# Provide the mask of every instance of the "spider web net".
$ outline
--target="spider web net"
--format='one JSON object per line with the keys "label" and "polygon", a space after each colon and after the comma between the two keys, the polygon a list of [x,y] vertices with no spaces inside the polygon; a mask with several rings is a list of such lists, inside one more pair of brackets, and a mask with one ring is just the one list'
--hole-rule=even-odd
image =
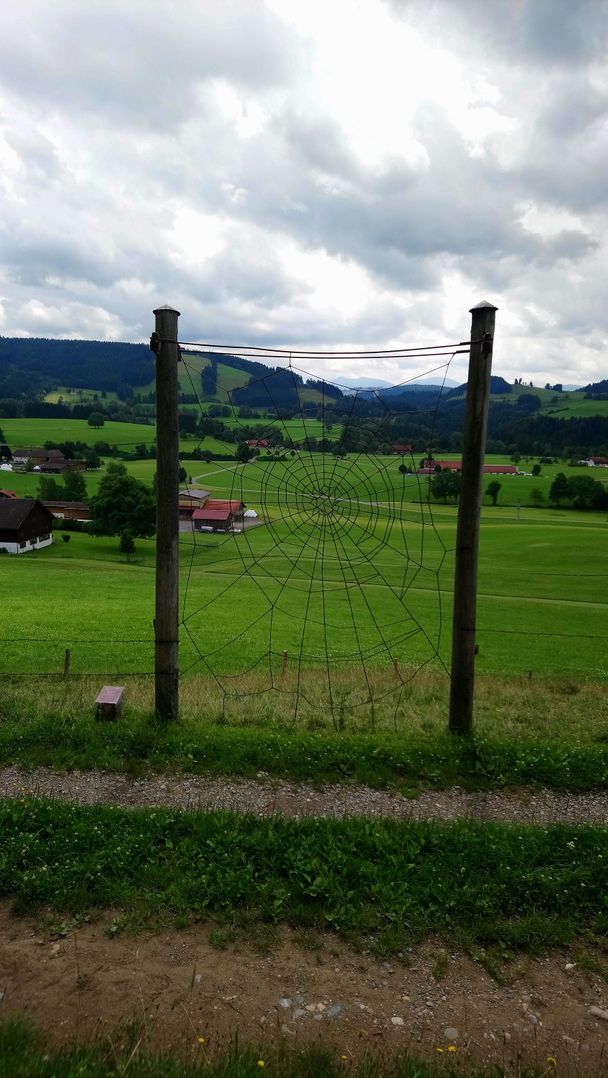
{"label": "spider web net", "polygon": [[[431,662],[442,667],[442,595],[439,578],[448,552],[429,503],[430,476],[419,474],[420,456],[432,456],[433,431],[441,392],[436,391],[430,409],[414,411],[416,423],[424,422],[429,434],[427,451],[414,453],[405,444],[393,449],[395,423],[408,415],[380,391],[351,391],[337,401],[336,386],[290,365],[253,378],[240,372],[240,385],[222,385],[220,373],[215,380],[215,401],[223,400],[223,422],[245,460],[209,461],[192,481],[229,505],[234,520],[225,533],[207,513],[195,514],[189,535],[182,535],[181,674],[194,670],[208,675],[220,689],[223,708],[242,705],[245,697],[281,698],[280,708],[295,721],[310,711],[322,711],[338,729],[345,709],[354,709],[372,725],[380,702],[397,718],[405,687],[418,671]],[[198,388],[202,374],[192,353],[182,354],[183,379],[203,418],[209,418]],[[236,445],[219,431],[214,441],[234,458]],[[250,416],[239,402],[244,385],[255,405]],[[440,367],[438,381],[443,388],[450,362]]]}

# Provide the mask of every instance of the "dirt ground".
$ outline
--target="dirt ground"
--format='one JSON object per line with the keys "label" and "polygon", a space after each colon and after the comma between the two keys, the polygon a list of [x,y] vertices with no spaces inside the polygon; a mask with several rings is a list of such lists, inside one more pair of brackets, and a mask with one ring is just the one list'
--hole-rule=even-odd
{"label": "dirt ground", "polygon": [[134,1023],[142,1048],[162,1051],[172,1047],[187,1057],[213,1057],[238,1031],[239,1041],[262,1046],[279,1037],[298,1043],[319,1039],[334,1046],[339,1057],[357,1057],[368,1047],[389,1053],[408,1050],[427,1058],[469,1057],[480,1063],[494,1062],[514,1071],[519,1060],[540,1065],[563,1076],[608,1075],[608,984],[595,975],[582,972],[564,952],[547,958],[521,958],[506,984],[499,984],[467,956],[449,953],[432,940],[385,964],[366,953],[357,953],[333,937],[306,939],[283,929],[279,942],[263,955],[246,942],[219,949],[209,943],[210,925],[194,925],[181,930],[111,935],[112,918],[77,926],[58,938],[46,924],[13,917],[7,904],[0,907],[0,1016],[27,1015],[59,1043],[102,1035],[120,1042],[127,1023]]}

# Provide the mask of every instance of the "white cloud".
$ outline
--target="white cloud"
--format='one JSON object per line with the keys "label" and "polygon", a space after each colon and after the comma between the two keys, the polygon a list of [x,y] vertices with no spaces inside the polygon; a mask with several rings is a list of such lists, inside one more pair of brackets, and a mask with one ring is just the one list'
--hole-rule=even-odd
{"label": "white cloud", "polygon": [[310,347],[403,345],[467,337],[470,305],[485,297],[498,305],[495,369],[544,381],[584,381],[605,376],[608,321],[603,291],[607,267],[608,79],[602,65],[608,5],[586,0],[459,1],[383,0],[226,0],[221,5],[153,0],[23,0],[4,24],[0,50],[0,276],[4,301],[3,333],[142,339],[149,334],[155,302],[168,300],[180,308],[187,337]]}

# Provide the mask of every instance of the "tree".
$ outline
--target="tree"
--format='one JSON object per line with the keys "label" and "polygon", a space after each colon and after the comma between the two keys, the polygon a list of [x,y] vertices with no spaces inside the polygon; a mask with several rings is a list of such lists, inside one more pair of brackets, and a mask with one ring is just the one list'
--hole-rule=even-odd
{"label": "tree", "polygon": [[541,401],[537,394],[523,393],[517,398],[517,408],[529,415],[541,408]]}
{"label": "tree", "polygon": [[573,502],[573,506],[578,509],[586,508],[594,504],[594,500],[603,489],[603,485],[589,476],[571,476],[567,481],[567,495]]}
{"label": "tree", "polygon": [[85,480],[81,472],[73,470],[68,470],[63,473],[64,485],[64,496],[67,501],[82,502],[86,497],[87,493]]}
{"label": "tree", "polygon": [[539,463],[535,463],[532,468],[532,476],[536,477],[540,475],[541,473],[541,466]]}
{"label": "tree", "polygon": [[558,505],[561,500],[569,497],[568,480],[566,476],[563,472],[558,472],[551,485],[549,493],[550,500]]}
{"label": "tree", "polygon": [[501,484],[496,480],[492,480],[489,484],[486,490],[486,494],[492,499],[493,506],[496,506],[497,502],[498,495],[501,488]]}
{"label": "tree", "polygon": [[97,452],[93,448],[86,453],[84,458],[87,472],[89,470],[97,470],[101,465],[101,460]]}
{"label": "tree", "polygon": [[126,529],[120,534],[120,542],[119,546],[120,552],[125,554],[128,562],[129,562],[136,549],[133,536],[130,530]]}
{"label": "tree", "polygon": [[156,508],[154,498],[146,485],[127,473],[124,464],[111,462],[100,482],[98,494],[91,499],[89,504],[92,518],[88,529],[93,535],[102,536],[120,535],[127,530],[134,537],[148,538],[154,534],[156,522]]}
{"label": "tree", "polygon": [[244,464],[251,460],[256,455],[256,451],[244,442],[242,442],[237,447],[235,454],[236,460]]}
{"label": "tree", "polygon": [[87,421],[88,425],[92,427],[97,429],[103,427],[105,423],[105,419],[102,413],[95,411],[90,414]]}
{"label": "tree", "polygon": [[179,416],[179,428],[180,434],[186,435],[195,433],[197,428],[198,420],[197,414],[190,412],[182,412]]}
{"label": "tree", "polygon": [[59,501],[63,499],[63,489],[54,477],[41,474],[38,489],[38,499],[45,501]]}
{"label": "tree", "polygon": [[431,492],[435,498],[443,498],[444,504],[447,504],[447,498],[453,498],[457,501],[460,493],[461,485],[461,478],[459,473],[449,471],[441,471],[434,476],[431,483]]}

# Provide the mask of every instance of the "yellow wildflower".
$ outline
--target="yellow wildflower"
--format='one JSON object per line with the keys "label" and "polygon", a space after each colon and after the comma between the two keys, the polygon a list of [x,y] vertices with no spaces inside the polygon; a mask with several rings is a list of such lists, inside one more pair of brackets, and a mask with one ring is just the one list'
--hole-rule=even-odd
{"label": "yellow wildflower", "polygon": [[448,1053],[453,1053],[457,1052],[457,1046],[455,1045],[449,1045],[447,1049]]}
{"label": "yellow wildflower", "polygon": [[205,1038],[201,1036],[197,1036],[197,1042],[202,1045],[205,1043]]}
{"label": "yellow wildflower", "polygon": [[257,1066],[261,1068],[265,1067],[265,1061],[261,1059],[258,1059],[257,1064]]}
{"label": "yellow wildflower", "polygon": [[552,1056],[548,1056],[547,1059],[547,1063],[552,1066],[557,1066],[557,1062],[556,1058]]}

